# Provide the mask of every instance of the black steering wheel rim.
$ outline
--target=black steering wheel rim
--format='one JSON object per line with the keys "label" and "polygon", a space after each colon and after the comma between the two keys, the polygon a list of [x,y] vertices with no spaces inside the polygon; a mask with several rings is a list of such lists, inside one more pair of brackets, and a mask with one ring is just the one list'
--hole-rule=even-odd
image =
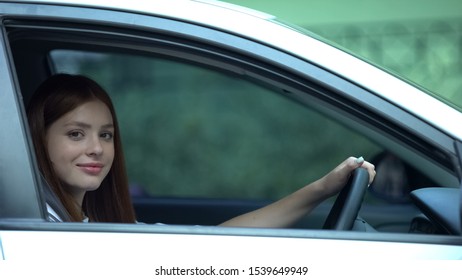
{"label": "black steering wheel rim", "polygon": [[368,187],[369,179],[369,175],[366,169],[362,168],[355,169],[348,182],[338,195],[328,215],[324,224],[323,229],[346,230],[352,230],[355,221],[357,217],[366,191]]}

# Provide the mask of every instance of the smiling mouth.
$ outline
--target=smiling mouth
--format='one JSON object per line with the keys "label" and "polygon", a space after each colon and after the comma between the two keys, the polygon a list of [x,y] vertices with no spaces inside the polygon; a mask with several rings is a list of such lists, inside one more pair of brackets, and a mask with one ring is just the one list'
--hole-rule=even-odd
{"label": "smiling mouth", "polygon": [[93,175],[97,175],[102,171],[103,167],[103,165],[97,164],[85,164],[81,165],[77,165],[82,171],[88,174]]}

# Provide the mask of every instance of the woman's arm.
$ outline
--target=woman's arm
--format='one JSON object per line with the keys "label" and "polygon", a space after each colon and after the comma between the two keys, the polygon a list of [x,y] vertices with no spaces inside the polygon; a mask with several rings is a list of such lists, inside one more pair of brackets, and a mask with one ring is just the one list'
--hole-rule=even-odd
{"label": "woman's arm", "polygon": [[365,161],[361,158],[350,157],[320,179],[275,202],[269,205],[248,213],[238,216],[219,225],[222,226],[282,228],[291,226],[301,218],[312,211],[318,205],[326,199],[338,193],[347,182],[352,172],[357,168],[361,167],[367,169],[369,174],[369,182],[371,183],[375,176],[375,167],[370,163]]}

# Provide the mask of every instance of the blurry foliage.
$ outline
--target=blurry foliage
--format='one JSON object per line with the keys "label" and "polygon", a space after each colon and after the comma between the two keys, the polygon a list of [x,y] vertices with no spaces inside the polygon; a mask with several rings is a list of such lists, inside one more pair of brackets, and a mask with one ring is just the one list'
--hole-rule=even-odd
{"label": "blurry foliage", "polygon": [[89,75],[103,85],[110,94],[115,104],[122,133],[125,154],[129,176],[132,185],[140,187],[150,195],[167,196],[224,197],[235,198],[275,198],[280,197],[324,175],[349,155],[373,156],[379,149],[362,137],[313,111],[281,95],[232,75],[224,74],[198,67],[165,60],[117,55],[87,55],[79,53],[71,64],[69,52],[64,52],[61,61],[63,66],[68,67],[73,64],[77,68],[68,71]]}
{"label": "blurry foliage", "polygon": [[366,24],[362,23],[354,24],[337,24],[312,26],[306,28],[373,62],[425,88],[447,102],[462,110],[462,79],[460,78],[462,70],[462,18],[449,18],[438,20],[422,20],[391,22],[379,22]]}

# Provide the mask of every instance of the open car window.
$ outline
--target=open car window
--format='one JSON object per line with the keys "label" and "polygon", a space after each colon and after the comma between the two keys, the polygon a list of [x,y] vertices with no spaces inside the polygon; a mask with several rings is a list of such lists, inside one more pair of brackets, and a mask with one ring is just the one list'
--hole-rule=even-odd
{"label": "open car window", "polygon": [[[134,204],[140,221],[150,223],[217,225],[227,219],[275,200],[319,178],[349,156],[363,156],[383,170],[367,195],[360,213],[379,231],[408,232],[411,220],[419,211],[409,202],[409,191],[428,185],[452,183],[454,173],[450,152],[437,152],[447,143],[452,143],[450,138],[416,117],[350,81],[280,50],[212,29],[195,27],[187,37],[179,26],[171,25],[171,21],[157,18],[151,24],[157,28],[155,33],[140,29],[34,20],[11,20],[7,22],[20,86],[26,103],[39,83],[51,74],[60,72],[84,74],[94,79],[105,87],[114,101],[120,124]],[[327,201],[301,223],[302,228],[320,228],[333,201]],[[420,138],[416,132],[423,132],[431,137]],[[36,45],[34,52],[30,51],[30,45]],[[227,38],[222,42],[215,38]]]}
{"label": "open car window", "polygon": [[56,72],[70,72],[91,76],[107,89],[114,101],[122,131],[128,171],[134,194],[143,194],[157,196],[248,199],[277,199],[320,177],[349,155],[361,155],[369,159],[382,149],[363,136],[308,107],[291,100],[272,89],[232,74],[165,58],[109,53],[57,50],[50,53]]}
{"label": "open car window", "polygon": [[[418,211],[410,203],[409,194],[412,189],[429,182],[414,182],[422,176],[408,177],[409,167],[399,158],[363,135],[316,110],[317,104],[303,104],[279,93],[276,89],[233,73],[165,57],[109,52],[95,52],[57,49],[51,52],[50,57],[54,71],[88,75],[95,79],[107,89],[113,99],[120,122],[131,189],[136,208],[138,199],[157,198],[165,204],[189,203],[206,204],[215,199],[231,204],[237,201],[253,201],[249,207],[256,207],[282,197],[319,178],[349,155],[360,155],[375,163],[381,172],[365,199],[362,212],[381,230],[405,232],[409,230],[409,222]],[[160,215],[147,218],[146,222],[200,223],[213,224],[212,220],[205,219],[191,220],[179,210],[174,219]],[[301,227],[320,227],[331,204],[327,204],[299,225]],[[396,216],[394,221],[376,219],[381,211],[394,211],[402,214]],[[178,210],[169,207],[137,212],[164,212],[174,213]],[[218,218],[214,223],[218,223],[225,218]],[[191,213],[196,210],[181,209]],[[161,198],[168,198],[165,203]]]}

